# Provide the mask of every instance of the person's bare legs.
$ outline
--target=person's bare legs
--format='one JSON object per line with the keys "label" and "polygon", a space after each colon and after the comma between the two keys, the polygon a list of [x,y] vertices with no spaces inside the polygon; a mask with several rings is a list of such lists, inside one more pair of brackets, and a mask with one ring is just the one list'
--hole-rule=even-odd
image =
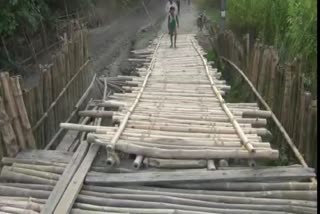
{"label": "person's bare legs", "polygon": [[177,37],[177,33],[175,33],[174,36],[174,48],[178,47],[176,45]]}
{"label": "person's bare legs", "polygon": [[170,39],[171,43],[170,48],[174,47],[173,46],[173,34],[170,34]]}

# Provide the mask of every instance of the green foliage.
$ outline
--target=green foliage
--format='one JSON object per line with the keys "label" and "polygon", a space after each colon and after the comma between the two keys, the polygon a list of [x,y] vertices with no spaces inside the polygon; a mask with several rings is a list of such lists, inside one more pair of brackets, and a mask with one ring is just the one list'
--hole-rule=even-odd
{"label": "green foliage", "polygon": [[[227,5],[227,22],[229,27],[238,34],[250,33],[251,38],[258,38],[265,44],[274,46],[278,49],[281,60],[289,61],[298,56],[301,56],[306,65],[305,72],[305,86],[316,95],[317,55],[317,0],[228,0]],[[208,10],[216,10],[214,6],[209,6],[216,1],[208,0],[199,0],[200,7],[205,6]]]}
{"label": "green foliage", "polygon": [[15,33],[19,28],[19,27],[23,27],[27,28],[32,31],[36,30],[40,22],[43,18],[41,14],[42,8],[45,8],[45,4],[40,0],[0,0],[1,1],[0,5],[3,5],[0,9],[0,36],[9,36]]}

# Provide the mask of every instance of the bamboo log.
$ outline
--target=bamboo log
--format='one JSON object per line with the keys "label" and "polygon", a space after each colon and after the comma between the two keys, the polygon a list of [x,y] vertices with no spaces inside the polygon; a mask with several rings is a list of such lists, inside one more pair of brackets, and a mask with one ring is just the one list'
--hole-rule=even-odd
{"label": "bamboo log", "polygon": [[[294,190],[298,191],[303,190],[317,190],[317,183],[293,182],[277,182],[273,183],[245,182],[219,182],[213,181],[215,182],[203,182],[191,183],[169,184],[164,185],[170,188],[176,188],[188,190],[188,189],[203,190],[207,190],[230,191],[263,191],[282,190],[286,190],[290,191]],[[121,193],[126,193],[125,191]],[[109,192],[112,190],[108,190]],[[103,187],[106,188],[108,187]],[[94,191],[96,190],[91,190]]]}
{"label": "bamboo log", "polygon": [[8,73],[0,73],[0,79],[2,83],[3,90],[4,96],[7,106],[6,110],[8,111],[8,115],[10,120],[12,121],[12,125],[16,135],[20,149],[26,149],[26,144],[22,129],[21,124],[19,120],[17,112],[17,108],[12,91],[11,86],[10,78]]}
{"label": "bamboo log", "polygon": [[159,168],[170,169],[185,169],[200,168],[204,168],[206,165],[206,161],[204,160],[181,160],[165,159],[147,158],[144,160],[144,164],[148,166]]}
{"label": "bamboo log", "polygon": [[[169,159],[199,159],[204,158],[206,159],[219,158],[254,159],[277,159],[279,154],[277,150],[271,150],[273,149],[265,150],[259,150],[255,153],[248,153],[242,149],[228,150],[195,150],[197,149],[191,150],[172,150],[155,148],[136,145],[125,143],[119,142],[115,145],[115,149],[123,152],[131,154],[135,154],[149,157]],[[114,148],[110,142],[104,142],[109,147]]]}
{"label": "bamboo log", "polygon": [[[91,211],[79,209],[75,209],[73,208],[70,213],[71,214],[103,214],[106,212],[95,211]],[[122,213],[116,212],[108,212],[108,214],[128,214],[130,213],[120,212]]]}
{"label": "bamboo log", "polygon": [[37,214],[39,213],[28,209],[23,209],[7,206],[0,206],[0,211],[11,213],[20,214]]}
{"label": "bamboo log", "polygon": [[136,169],[140,169],[141,166],[143,162],[144,158],[143,156],[139,155],[137,155],[133,163],[133,167]]}
{"label": "bamboo log", "polygon": [[[221,127],[203,128],[192,128],[177,126],[169,126],[163,125],[165,126],[157,125],[150,126],[144,125],[133,125],[129,123],[128,123],[127,127],[129,128],[138,129],[155,130],[162,131],[174,131],[178,132],[199,133],[212,133],[229,134],[233,134],[238,132],[233,128],[229,128],[227,127],[225,128]],[[242,129],[242,132],[246,134],[256,134],[262,136],[270,136],[271,134],[267,129],[261,128],[246,128]]]}
{"label": "bamboo log", "polygon": [[[102,193],[111,194],[107,198],[113,194],[132,195],[158,195],[178,197],[182,198],[186,198],[194,200],[198,200],[207,201],[215,203],[232,204],[250,204],[273,205],[289,205],[314,208],[317,207],[316,202],[312,201],[299,200],[279,199],[258,197],[256,198],[244,195],[244,193],[238,193],[234,195],[228,195],[228,191],[225,196],[223,192],[216,191],[198,190],[177,189],[171,188],[165,188],[143,187],[112,187],[90,186],[84,186],[84,190],[88,192],[97,193]],[[241,183],[237,183],[237,186],[241,186]],[[223,183],[217,183],[217,185],[221,184]]]}
{"label": "bamboo log", "polygon": [[45,172],[37,170],[35,170],[24,168],[20,168],[13,166],[12,167],[4,166],[10,171],[15,172],[27,175],[29,175],[41,178],[45,178],[51,180],[59,180],[60,175],[53,173]]}
{"label": "bamboo log", "polygon": [[165,209],[159,208],[160,209],[155,209],[149,208],[151,209],[146,208],[142,209],[138,208],[127,207],[129,208],[121,207],[99,206],[82,203],[75,203],[75,207],[77,207],[88,210],[102,211],[105,212],[129,212],[132,214],[179,214],[210,214],[206,212],[187,211],[185,210],[169,209]]}
{"label": "bamboo log", "polygon": [[216,170],[216,166],[215,165],[214,160],[207,160],[207,169],[210,170]]}
{"label": "bamboo log", "polygon": [[60,127],[66,129],[79,131],[86,132],[101,132],[106,133],[108,131],[112,130],[116,130],[118,129],[114,127],[110,127],[106,128],[98,126],[84,125],[75,124],[67,123],[60,123]]}
{"label": "bamboo log", "polygon": [[[156,120],[160,122],[175,122],[185,124],[191,124],[189,123],[196,124],[201,124],[222,123],[228,123],[228,119],[224,117],[214,117],[200,118],[191,116],[184,116],[172,118],[169,116],[164,116],[166,115],[161,116],[151,115],[149,116],[145,114],[133,114],[135,115],[131,115],[129,119],[132,121],[152,121]],[[258,126],[265,126],[268,122],[264,119],[257,119],[241,118],[237,118],[237,121],[241,124],[250,124]],[[114,116],[113,119],[116,120],[121,120],[122,116]]]}
{"label": "bamboo log", "polygon": [[21,122],[22,127],[23,127],[26,138],[27,143],[29,148],[34,149],[36,148],[36,145],[34,137],[32,132],[31,127],[25,105],[22,95],[22,91],[20,86],[19,79],[18,77],[14,77],[12,78],[11,79],[11,84],[13,92],[12,92],[15,98],[17,108],[19,116],[20,116]]}
{"label": "bamboo log", "polygon": [[37,175],[29,175],[32,173],[26,174],[22,173],[20,170],[16,170],[14,171],[10,168],[6,166],[2,168],[1,174],[1,178],[9,181],[25,183],[38,184],[56,185],[56,180],[40,177]]}
{"label": "bamboo log", "polygon": [[109,108],[116,107],[120,107],[125,105],[127,104],[123,102],[111,101],[113,100],[105,101],[100,101],[96,100],[88,104],[91,106],[104,107],[111,107]]}
{"label": "bamboo log", "polygon": [[113,116],[113,112],[112,111],[94,110],[96,111],[90,110],[92,111],[80,111],[79,114],[80,116],[85,117],[99,117],[97,118],[103,117],[103,118],[107,117],[111,117]]}
{"label": "bamboo log", "polygon": [[5,106],[4,105],[3,100],[0,96],[0,130],[4,144],[6,151],[9,157],[13,157],[18,153],[19,149],[15,134],[13,129],[10,123],[10,120],[5,110]]}
{"label": "bamboo log", "polygon": [[[233,202],[228,204],[217,202],[212,202],[210,196],[210,195],[205,196],[205,195],[185,196],[183,196],[183,193],[177,194],[163,194],[159,195],[155,192],[147,194],[135,193],[127,194],[115,193],[109,194],[111,193],[106,193],[87,191],[82,191],[80,195],[85,195],[108,199],[129,200],[152,202],[168,203],[184,205],[188,206],[207,207],[213,208],[228,209],[239,209],[254,210],[259,211],[257,210],[280,211],[291,211],[292,207],[287,204],[272,204],[269,202],[268,208],[262,209],[267,204],[237,204]],[[297,206],[295,207],[310,209],[316,209],[316,207],[306,207],[304,203],[299,203],[305,206]],[[222,195],[221,195],[223,197],[227,197]],[[233,197],[234,199],[238,197]]]}
{"label": "bamboo log", "polygon": [[62,174],[65,168],[66,167],[51,166],[38,165],[32,164],[25,164],[17,163],[13,163],[13,167],[29,169],[39,171],[47,172],[57,174]]}
{"label": "bamboo log", "polygon": [[[0,205],[4,206],[8,206],[14,208],[24,209],[34,211],[36,213],[40,212],[41,208],[41,205],[30,201],[17,201],[5,200],[0,200]],[[25,213],[27,212],[22,212]]]}
{"label": "bamboo log", "polygon": [[[194,133],[175,132],[155,131],[151,131],[135,129],[127,129],[120,138],[123,140],[137,141],[159,143],[171,142],[176,145],[175,141],[185,143],[189,145],[195,145],[193,142],[199,141],[199,145],[201,144],[205,146],[225,146],[223,145],[234,147],[239,146],[238,142],[242,145],[240,141],[239,137],[233,134],[216,134]],[[262,143],[261,138],[256,135],[248,135],[250,140],[255,144],[259,145],[259,147],[267,148],[271,146]],[[97,133],[100,138],[108,139],[113,136],[113,132],[109,132],[109,134],[101,133]],[[93,135],[89,134],[89,138]],[[90,142],[94,139],[89,139]]]}
{"label": "bamboo log", "polygon": [[65,167],[66,165],[67,164],[53,161],[46,161],[33,159],[29,159],[13,158],[7,158],[5,157],[4,159],[3,157],[1,162],[5,165],[12,165],[14,163],[30,164],[43,165],[49,165],[61,167]]}
{"label": "bamboo log", "polygon": [[12,187],[0,185],[0,195],[5,196],[12,196],[19,197],[23,196],[26,197],[32,197],[42,199],[47,199],[50,193],[49,191],[37,190],[33,190],[29,189]]}
{"label": "bamboo log", "polygon": [[[155,62],[155,55],[160,45],[160,42],[162,38],[162,35],[159,39],[159,42],[156,47],[151,61],[148,69],[148,73],[146,76],[142,85],[140,93],[137,96],[134,102],[126,115],[123,120],[121,124],[111,141],[112,148],[114,144],[115,145],[125,128],[126,126],[127,121],[128,121],[131,114],[134,110],[139,101],[142,96],[143,92],[148,81],[152,71],[152,67]],[[107,163],[113,163],[116,161],[112,161],[112,157],[109,157],[109,160],[107,160]]]}
{"label": "bamboo log", "polygon": [[207,75],[211,84],[212,88],[214,92],[218,98],[224,111],[225,111],[233,125],[241,140],[245,148],[250,152],[255,152],[255,150],[253,146],[249,143],[249,141],[245,135],[245,134],[241,128],[240,127],[238,123],[234,118],[234,117],[228,108],[225,104],[225,102],[221,95],[219,93],[216,87],[215,86],[211,76],[209,75],[208,71],[208,67],[203,57],[195,46],[193,41],[192,40],[192,44],[194,48],[198,53],[202,60],[207,73]]}
{"label": "bamboo log", "polygon": [[[275,179],[279,179],[276,181],[288,181],[306,179],[314,176],[314,170],[309,168],[302,168],[274,167],[267,169],[258,169],[236,170],[218,170],[214,171],[200,170],[179,170],[167,172],[148,172],[130,173],[130,176],[126,177],[117,174],[109,175],[105,175],[99,172],[99,176],[87,176],[86,180],[87,184],[124,184],[143,183],[143,182],[151,184],[170,183],[177,182],[208,181],[212,180],[217,182],[222,180],[226,182],[231,181],[239,181],[237,182],[246,181],[263,181]],[[311,194],[315,194],[310,192],[309,192]]]}
{"label": "bamboo log", "polygon": [[6,186],[19,188],[28,189],[38,190],[51,191],[53,190],[54,186],[50,185],[37,184],[33,184],[27,183],[29,184],[21,183],[5,183]]}
{"label": "bamboo log", "polygon": [[[186,205],[177,203],[177,201],[182,201],[173,197],[167,198],[159,196],[163,201],[167,201],[169,202],[158,202],[137,200],[115,199],[104,198],[100,197],[80,195],[77,202],[84,203],[89,203],[94,205],[107,206],[130,207],[151,208],[179,209],[184,210],[193,211],[197,211],[213,213],[252,213],[253,210],[243,209],[232,209],[222,208],[202,207],[194,205]],[[270,211],[261,211],[266,209],[259,208],[261,210],[255,210],[254,209],[254,213],[270,213]],[[283,212],[274,211],[271,213],[276,213],[278,214]],[[269,210],[275,207],[268,206]],[[279,209],[282,206],[280,206],[275,209]],[[149,200],[145,197],[142,197],[147,200]],[[170,203],[168,200],[171,200]]]}

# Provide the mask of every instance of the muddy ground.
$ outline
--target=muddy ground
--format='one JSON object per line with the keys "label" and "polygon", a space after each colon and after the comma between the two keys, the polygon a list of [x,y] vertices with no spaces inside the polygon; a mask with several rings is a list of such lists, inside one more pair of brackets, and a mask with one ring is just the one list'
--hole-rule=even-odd
{"label": "muddy ground", "polygon": [[[115,76],[121,74],[125,75],[130,74],[134,65],[129,62],[130,50],[135,49],[142,49],[148,46],[149,42],[155,38],[157,34],[167,33],[166,17],[165,10],[164,11],[166,1],[151,1],[148,8],[151,18],[148,16],[143,8],[139,8],[138,10],[132,11],[127,15],[115,21],[110,25],[90,30],[89,39],[90,54],[92,62],[91,67],[96,72],[101,75],[110,76]],[[195,24],[197,12],[195,6],[190,7],[184,4],[184,0],[182,2],[179,33],[196,33],[197,29]]]}
{"label": "muddy ground", "polygon": [[147,16],[146,12],[142,7],[132,11],[128,12],[128,14],[113,22],[109,25],[90,30],[89,37],[89,51],[92,62],[91,67],[94,71],[101,75],[110,76],[115,76],[119,74],[129,74],[132,66],[128,61],[130,50],[143,48],[147,46],[150,40],[152,40],[156,35],[155,29],[157,29],[162,22],[165,16],[163,8],[164,8],[163,3],[159,1],[152,1],[147,7],[152,16],[152,20]]}

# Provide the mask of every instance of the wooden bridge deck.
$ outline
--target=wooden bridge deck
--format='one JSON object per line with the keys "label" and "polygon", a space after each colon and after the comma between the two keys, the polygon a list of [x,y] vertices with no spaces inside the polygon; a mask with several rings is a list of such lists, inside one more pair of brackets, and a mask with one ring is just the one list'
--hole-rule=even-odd
{"label": "wooden bridge deck", "polygon": [[[143,68],[136,68],[140,76],[132,77],[121,76],[117,79],[126,82],[122,88],[131,93],[115,93],[107,98],[105,88],[103,100],[93,102],[96,109],[80,112],[83,116],[98,118],[112,116],[113,121],[117,121],[121,124],[117,127],[99,126],[102,119],[96,119],[93,125],[61,124],[64,128],[77,131],[88,132],[87,140],[81,142],[76,152],[50,151],[40,151],[22,152],[14,159],[3,158],[4,166],[1,173],[0,196],[0,213],[91,213],[95,214],[104,213],[181,213],[185,214],[228,213],[317,213],[317,183],[308,181],[315,176],[314,170],[300,165],[267,167],[266,160],[278,160],[279,153],[268,141],[271,134],[265,127],[271,112],[260,110],[257,103],[226,103],[223,97],[230,89],[217,70],[211,67],[203,57],[204,53],[192,34],[179,35],[176,49],[169,48],[169,40],[166,35],[157,39],[147,49],[134,51],[136,58],[131,61],[144,62]],[[106,148],[106,154],[103,158],[104,163],[96,159],[100,148]],[[135,160],[130,162],[126,154],[135,155]],[[118,108],[118,111],[106,111],[111,108]],[[133,167],[127,166],[128,161]],[[107,79],[103,79],[106,86]]]}

